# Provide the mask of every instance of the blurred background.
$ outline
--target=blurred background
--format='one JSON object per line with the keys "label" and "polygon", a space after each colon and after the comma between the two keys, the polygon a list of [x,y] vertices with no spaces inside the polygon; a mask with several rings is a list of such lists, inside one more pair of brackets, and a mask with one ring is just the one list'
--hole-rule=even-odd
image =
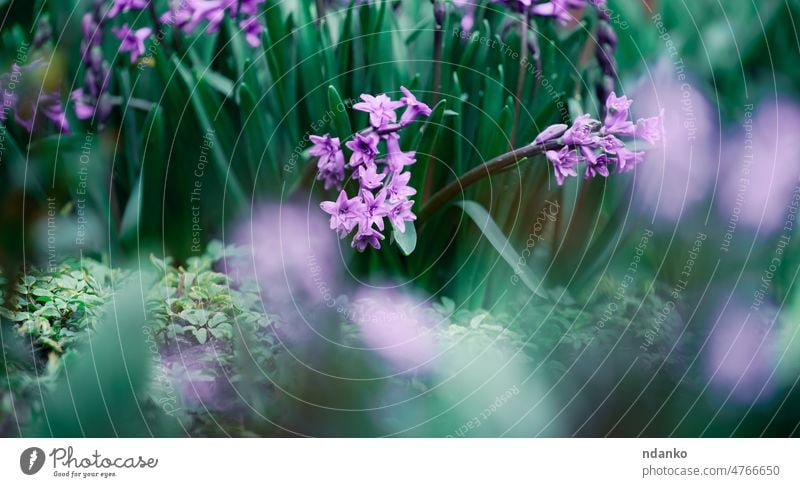
{"label": "blurred background", "polygon": [[[4,436],[684,436],[797,436],[800,428],[800,329],[798,208],[800,204],[800,75],[797,1],[736,2],[659,0],[591,2],[560,19],[533,17],[523,36],[516,2],[462,1],[263,1],[198,22],[181,16],[181,2],[0,0],[0,199],[0,265],[3,288],[0,372],[0,433]],[[476,184],[415,228],[416,246],[410,255],[388,235],[380,251],[356,252],[331,231],[318,203],[337,197],[317,181],[308,136],[330,133],[345,140],[368,123],[366,114],[346,109],[363,93],[400,97],[403,85],[434,110],[403,133],[401,144],[417,151],[411,182],[418,190],[416,212],[426,194],[496,156],[529,143],[548,125],[602,112],[608,86],[633,100],[634,118],[663,114],[664,139],[633,172],[557,185],[543,156],[533,157]],[[122,26],[148,30],[132,56],[117,34]],[[522,50],[531,60],[529,74],[519,59]]]}

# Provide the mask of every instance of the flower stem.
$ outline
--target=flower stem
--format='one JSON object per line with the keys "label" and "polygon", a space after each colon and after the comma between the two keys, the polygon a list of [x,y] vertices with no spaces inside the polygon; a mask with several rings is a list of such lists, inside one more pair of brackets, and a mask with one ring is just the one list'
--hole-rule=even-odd
{"label": "flower stem", "polygon": [[526,76],[528,55],[528,43],[527,43],[529,19],[529,12],[526,8],[524,16],[520,25],[520,59],[517,83],[514,114],[513,118],[512,131],[510,139],[510,149],[515,146],[518,130],[519,118],[521,109],[522,99]]}
{"label": "flower stem", "polygon": [[418,226],[436,211],[468,187],[493,174],[500,172],[525,158],[541,154],[548,150],[556,149],[563,145],[560,140],[552,140],[540,144],[530,145],[504,153],[488,161],[484,164],[473,168],[435,193],[423,206],[418,217]]}

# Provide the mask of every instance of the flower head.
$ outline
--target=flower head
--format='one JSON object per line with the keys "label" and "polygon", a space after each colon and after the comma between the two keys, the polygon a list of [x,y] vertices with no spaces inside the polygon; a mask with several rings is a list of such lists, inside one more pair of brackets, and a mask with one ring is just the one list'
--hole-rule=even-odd
{"label": "flower head", "polygon": [[394,202],[406,199],[407,197],[415,195],[417,193],[416,189],[408,185],[411,176],[411,172],[404,172],[402,173],[394,173],[390,181],[386,184],[385,189],[388,201]]}
{"label": "flower head", "polygon": [[384,235],[370,226],[366,227],[359,224],[358,230],[351,244],[353,248],[355,248],[361,252],[365,251],[368,246],[375,248],[376,250],[381,248],[380,241],[384,239]]}
{"label": "flower head", "polygon": [[416,215],[411,210],[415,201],[407,200],[402,200],[394,204],[389,210],[387,215],[389,220],[393,226],[402,232],[405,232],[405,222],[416,220]]}
{"label": "flower head", "polygon": [[387,148],[386,164],[390,171],[397,173],[402,172],[405,166],[414,164],[416,162],[414,150],[405,152],[401,150],[399,143],[399,136],[396,134],[390,134],[386,142]]}
{"label": "flower head", "polygon": [[375,128],[380,128],[389,123],[395,122],[397,118],[395,111],[399,107],[403,106],[403,102],[397,101],[392,101],[389,97],[384,94],[374,96],[367,94],[362,94],[360,97],[363,101],[353,105],[353,109],[369,113],[370,119],[370,124]]}
{"label": "flower head", "polygon": [[379,137],[373,133],[366,134],[356,133],[353,140],[349,141],[345,144],[347,148],[351,150],[352,154],[348,165],[353,168],[363,165],[369,166],[374,164],[378,149]]}
{"label": "flower head", "polygon": [[362,216],[364,209],[364,203],[360,197],[348,198],[346,192],[342,190],[335,202],[327,201],[321,203],[320,206],[322,210],[330,215],[330,228],[337,231],[342,239],[351,232],[358,223]]}
{"label": "flower head", "polygon": [[386,177],[386,173],[378,173],[376,165],[365,166],[363,165],[358,167],[358,177],[361,187],[367,189],[372,190],[378,188],[382,185],[382,180]]}
{"label": "flower head", "polygon": [[[345,170],[350,169],[353,180],[357,181],[359,188],[357,196],[349,199],[345,191],[341,191],[336,201],[326,201],[321,204],[322,209],[331,216],[330,226],[343,238],[357,228],[351,246],[361,252],[370,247],[380,249],[386,217],[396,231],[405,232],[407,223],[417,219],[412,210],[414,202],[407,199],[416,193],[416,189],[408,185],[412,174],[403,168],[415,162],[415,151],[402,151],[400,144],[400,131],[418,116],[428,116],[431,112],[430,108],[420,101],[406,88],[400,87],[405,95],[401,101],[395,102],[384,95],[362,95],[363,102],[357,104],[352,108],[370,113],[370,126],[358,132],[344,146],[352,152],[347,166],[338,163],[344,158],[337,138],[333,138],[329,135],[310,137],[313,144],[309,154],[320,158],[318,165],[318,178],[330,178],[339,185],[343,179]],[[407,106],[400,123],[396,123],[395,109],[402,105]],[[384,140],[386,147],[386,157],[378,159],[379,145]],[[385,164],[386,169],[379,173],[379,164]],[[330,171],[332,165],[338,169],[333,175]]]}
{"label": "flower head", "polygon": [[387,194],[383,191],[379,191],[377,195],[366,189],[362,189],[360,193],[361,197],[364,204],[364,208],[361,214],[361,223],[366,226],[371,226],[374,224],[378,229],[383,230],[384,226],[383,217],[388,216],[389,207],[385,202]]}
{"label": "flower head", "polygon": [[626,96],[617,97],[615,93],[611,92],[606,101],[606,115],[604,120],[603,129],[606,133],[625,136],[633,136],[635,127],[629,119],[629,109],[632,103]]}
{"label": "flower head", "polygon": [[559,151],[552,150],[546,151],[545,155],[552,164],[558,185],[563,185],[566,178],[566,176],[577,176],[576,167],[579,161],[578,155],[575,150],[567,146],[563,146]]}
{"label": "flower head", "polygon": [[406,105],[406,109],[401,117],[400,123],[404,126],[412,122],[420,116],[430,116],[431,112],[431,108],[427,105],[417,100],[417,98],[405,87],[401,86],[400,89],[404,95],[400,100],[400,102]]}
{"label": "flower head", "polygon": [[588,145],[593,143],[595,137],[593,133],[600,123],[587,114],[584,114],[577,117],[571,127],[563,134],[563,143],[569,145]]}
{"label": "flower head", "polygon": [[147,7],[150,0],[114,0],[111,8],[108,13],[108,17],[112,18],[116,16],[120,13],[127,12],[131,10],[139,10],[143,9]]}
{"label": "flower head", "polygon": [[646,118],[641,118],[637,121],[634,134],[635,137],[643,139],[649,143],[654,144],[664,139],[663,112],[663,108],[661,112],[658,116]]}
{"label": "flower head", "polygon": [[116,27],[112,28],[113,33],[122,41],[119,50],[121,52],[129,52],[132,64],[136,62],[137,58],[146,52],[144,41],[152,34],[152,29],[148,27],[141,28],[136,30],[131,29],[127,23],[120,27]]}

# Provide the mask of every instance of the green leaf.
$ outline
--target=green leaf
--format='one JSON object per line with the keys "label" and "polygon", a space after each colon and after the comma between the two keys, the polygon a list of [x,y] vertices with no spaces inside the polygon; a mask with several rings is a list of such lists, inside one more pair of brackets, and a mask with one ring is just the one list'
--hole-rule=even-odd
{"label": "green leaf", "polygon": [[524,262],[519,255],[513,248],[508,239],[495,222],[485,208],[475,201],[468,200],[455,203],[455,205],[460,207],[474,222],[483,234],[500,255],[509,265],[519,277],[522,282],[533,292],[538,296],[545,298],[547,297],[541,285],[541,281],[527,265],[519,265],[520,262]]}
{"label": "green leaf", "polygon": [[350,138],[353,133],[348,115],[347,114],[347,108],[338,92],[334,86],[330,85],[328,89],[328,102],[330,111],[334,114],[331,123],[334,134],[343,141]]}
{"label": "green leaf", "polygon": [[417,235],[414,223],[409,221],[410,222],[405,222],[405,231],[401,232],[393,223],[393,239],[405,256],[406,255],[410,255],[415,249],[417,242]]}
{"label": "green leaf", "polygon": [[[162,214],[162,187],[166,178],[166,169],[167,161],[165,141],[165,131],[163,110],[156,104],[148,114],[142,129],[142,139],[140,144],[143,148],[143,158],[141,164],[141,169],[124,209],[121,225],[120,234],[121,241],[132,249],[136,245],[137,236],[144,235],[155,239],[161,223],[153,216]],[[150,217],[142,218],[142,214]]]}
{"label": "green leaf", "polygon": [[194,335],[200,344],[204,344],[206,342],[208,334],[207,330],[205,328],[201,328],[194,331]]}

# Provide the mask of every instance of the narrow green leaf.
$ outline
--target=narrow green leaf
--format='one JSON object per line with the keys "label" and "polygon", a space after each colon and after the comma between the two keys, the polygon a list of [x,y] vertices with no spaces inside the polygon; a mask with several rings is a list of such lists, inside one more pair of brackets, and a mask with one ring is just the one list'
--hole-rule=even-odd
{"label": "narrow green leaf", "polygon": [[524,262],[484,207],[474,201],[468,200],[454,203],[459,207],[470,217],[491,244],[530,290],[538,296],[545,298],[547,297],[541,285],[541,281],[527,265],[520,265],[520,262]]}
{"label": "narrow green leaf", "polygon": [[328,89],[328,100],[329,108],[333,115],[331,123],[334,134],[343,141],[350,138],[353,133],[347,112],[347,108],[338,92],[334,86],[330,85]]}

